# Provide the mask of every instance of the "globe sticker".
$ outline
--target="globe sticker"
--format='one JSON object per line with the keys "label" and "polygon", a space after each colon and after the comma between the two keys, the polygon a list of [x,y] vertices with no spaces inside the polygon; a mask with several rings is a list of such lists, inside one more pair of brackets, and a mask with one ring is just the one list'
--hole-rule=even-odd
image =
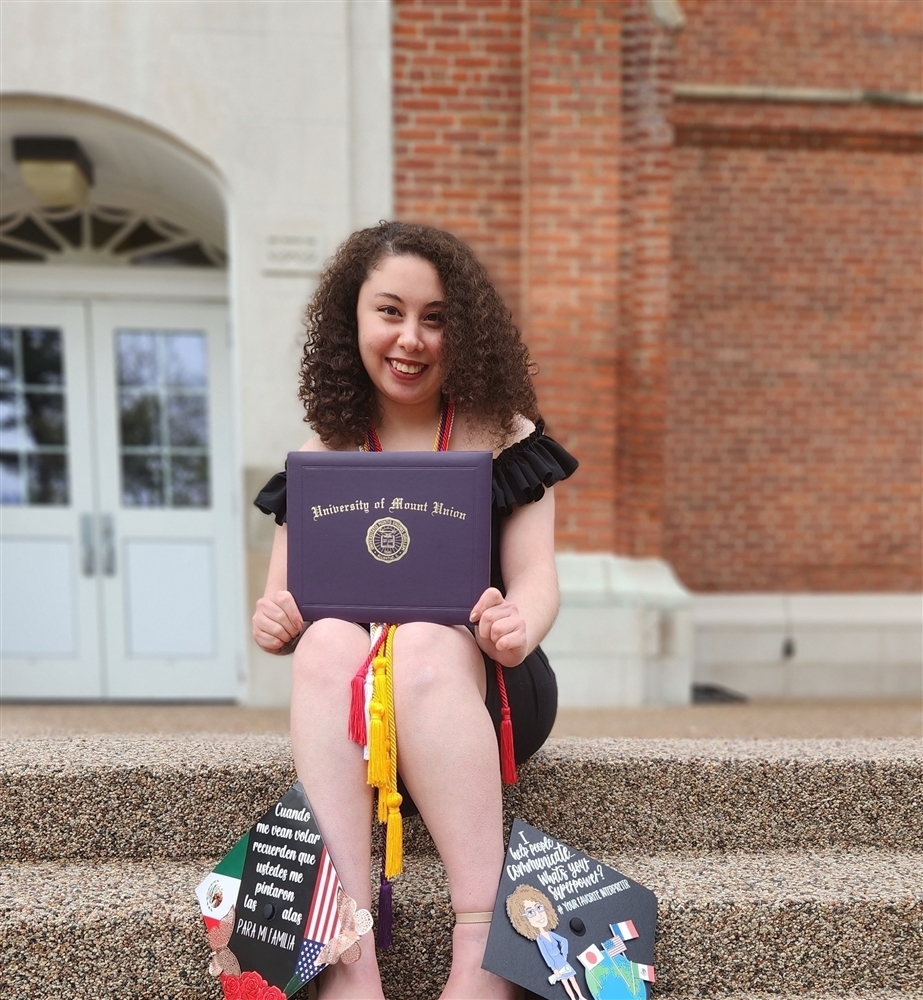
{"label": "globe sticker", "polygon": [[387,563],[392,563],[400,560],[407,552],[410,545],[410,534],[406,527],[399,519],[389,517],[376,520],[369,528],[366,537],[366,544],[369,552],[376,560]]}

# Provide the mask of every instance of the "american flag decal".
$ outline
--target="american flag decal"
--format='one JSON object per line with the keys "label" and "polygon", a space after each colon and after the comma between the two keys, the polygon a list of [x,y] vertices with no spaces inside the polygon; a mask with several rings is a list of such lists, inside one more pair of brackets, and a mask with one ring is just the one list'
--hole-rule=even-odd
{"label": "american flag decal", "polygon": [[320,942],[305,938],[295,967],[295,972],[302,982],[307,982],[320,972],[323,965],[319,967],[315,964],[317,957],[324,945]]}
{"label": "american flag decal", "polygon": [[614,959],[617,955],[626,951],[627,947],[624,942],[620,937],[616,937],[606,940],[603,944],[604,949],[610,957]]}
{"label": "american flag decal", "polygon": [[340,931],[337,909],[337,893],[340,886],[338,877],[325,846],[322,853],[305,931],[305,938],[325,944]]}
{"label": "american flag decal", "polygon": [[329,940],[340,932],[340,924],[337,909],[337,895],[341,884],[325,847],[320,859],[303,941],[295,968],[295,974],[304,984],[315,976],[325,967],[323,963],[317,964],[317,957]]}

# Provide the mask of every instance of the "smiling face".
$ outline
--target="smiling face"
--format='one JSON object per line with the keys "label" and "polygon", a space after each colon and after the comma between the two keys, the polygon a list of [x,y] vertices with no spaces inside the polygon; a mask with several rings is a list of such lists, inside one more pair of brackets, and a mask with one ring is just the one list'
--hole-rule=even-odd
{"label": "smiling face", "polygon": [[389,404],[438,409],[441,401],[442,375],[439,362],[442,348],[445,304],[442,283],[433,265],[418,256],[386,256],[370,273],[360,289],[357,303],[358,345],[363,364],[376,390],[380,405],[387,410]]}
{"label": "smiling face", "polygon": [[543,931],[548,926],[548,916],[544,904],[535,900],[525,899],[523,902],[523,914],[531,925],[539,931]]}

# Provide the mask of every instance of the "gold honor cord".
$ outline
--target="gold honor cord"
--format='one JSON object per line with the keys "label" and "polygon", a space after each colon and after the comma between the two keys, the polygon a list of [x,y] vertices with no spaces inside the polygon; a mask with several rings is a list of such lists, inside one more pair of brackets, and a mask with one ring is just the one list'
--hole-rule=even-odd
{"label": "gold honor cord", "polygon": [[[378,821],[387,824],[384,875],[387,880],[402,873],[402,817],[400,811],[402,799],[397,786],[397,742],[393,687],[393,639],[397,624],[376,624],[370,654],[352,680],[349,734],[351,739],[368,747],[368,784],[378,790]],[[448,451],[454,419],[454,403],[444,400],[441,410],[440,419],[432,451]],[[363,451],[383,451],[375,428],[370,423]],[[366,679],[371,668],[373,680],[367,715],[365,709]],[[383,630],[376,636],[376,629]]]}

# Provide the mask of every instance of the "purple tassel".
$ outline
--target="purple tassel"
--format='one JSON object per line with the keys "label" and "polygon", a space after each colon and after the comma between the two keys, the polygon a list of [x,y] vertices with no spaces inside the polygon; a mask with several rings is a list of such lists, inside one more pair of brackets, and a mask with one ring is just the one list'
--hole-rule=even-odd
{"label": "purple tassel", "polygon": [[378,920],[376,932],[376,943],[378,948],[382,950],[390,949],[392,944],[393,914],[392,886],[389,880],[385,878],[383,867],[380,878],[380,886],[378,906]]}

